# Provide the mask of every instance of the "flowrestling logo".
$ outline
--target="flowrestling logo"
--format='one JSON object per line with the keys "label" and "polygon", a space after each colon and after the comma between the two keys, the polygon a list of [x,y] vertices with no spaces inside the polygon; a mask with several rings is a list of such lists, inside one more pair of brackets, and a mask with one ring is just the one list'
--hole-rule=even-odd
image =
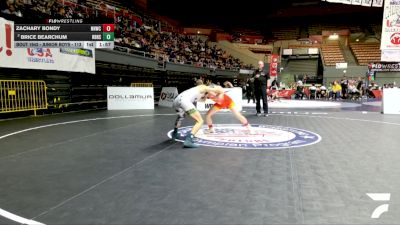
{"label": "flowrestling logo", "polygon": [[[214,126],[215,133],[207,133],[208,128],[204,126],[198,133],[196,136],[195,143],[204,146],[227,148],[252,149],[279,149],[297,147],[301,147],[318,143],[322,139],[318,134],[304,130],[295,128],[269,125],[252,124],[252,127],[250,131],[241,125],[235,124],[223,124]],[[186,135],[188,135],[191,131],[192,127],[183,127],[178,130],[180,137],[178,141],[184,141]],[[170,131],[167,136],[171,137],[172,131]]]}
{"label": "flowrestling logo", "polygon": [[380,217],[384,212],[388,212],[389,208],[389,204],[386,202],[390,201],[390,198],[391,194],[389,193],[366,193],[372,200],[377,201],[381,201],[385,204],[382,204],[375,208],[371,215],[371,218],[376,219],[380,218]]}

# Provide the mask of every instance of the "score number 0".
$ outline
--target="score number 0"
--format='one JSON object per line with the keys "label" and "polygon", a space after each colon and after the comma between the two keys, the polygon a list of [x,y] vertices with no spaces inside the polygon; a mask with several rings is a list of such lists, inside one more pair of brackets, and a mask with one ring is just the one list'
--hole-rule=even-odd
{"label": "score number 0", "polygon": [[114,24],[103,24],[102,27],[103,32],[114,32],[115,27]]}

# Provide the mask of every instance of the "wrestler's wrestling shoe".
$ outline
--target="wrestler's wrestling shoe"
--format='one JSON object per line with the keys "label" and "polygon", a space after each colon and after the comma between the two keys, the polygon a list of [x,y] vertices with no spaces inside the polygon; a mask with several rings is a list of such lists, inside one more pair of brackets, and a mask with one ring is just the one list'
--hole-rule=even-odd
{"label": "wrestler's wrestling shoe", "polygon": [[193,142],[193,138],[194,138],[192,134],[190,134],[186,136],[183,146],[185,147],[183,148],[195,148],[199,147],[198,145]]}
{"label": "wrestler's wrestling shoe", "polygon": [[216,133],[214,128],[212,126],[211,128],[204,130],[205,135],[206,134],[209,134]]}
{"label": "wrestler's wrestling shoe", "polygon": [[172,140],[176,140],[180,138],[180,137],[179,133],[174,131],[171,136]]}

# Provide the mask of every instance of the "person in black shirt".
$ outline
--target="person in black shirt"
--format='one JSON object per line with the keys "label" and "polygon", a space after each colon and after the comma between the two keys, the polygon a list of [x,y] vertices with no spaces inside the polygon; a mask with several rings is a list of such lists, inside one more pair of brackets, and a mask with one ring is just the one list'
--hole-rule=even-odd
{"label": "person in black shirt", "polygon": [[361,77],[358,77],[357,85],[356,87],[357,89],[360,93],[361,97],[364,96],[365,88],[364,83]]}
{"label": "person in black shirt", "polygon": [[254,78],[247,78],[246,87],[246,96],[249,104],[251,99],[253,100],[253,103],[255,103],[254,88]]}
{"label": "person in black shirt", "polygon": [[254,92],[256,99],[256,106],[257,116],[261,116],[261,107],[260,100],[262,100],[263,108],[264,112],[264,116],[268,116],[268,112],[267,91],[267,83],[270,78],[269,72],[264,66],[264,62],[259,60],[258,65],[258,69],[256,70],[255,71],[253,76],[254,80]]}

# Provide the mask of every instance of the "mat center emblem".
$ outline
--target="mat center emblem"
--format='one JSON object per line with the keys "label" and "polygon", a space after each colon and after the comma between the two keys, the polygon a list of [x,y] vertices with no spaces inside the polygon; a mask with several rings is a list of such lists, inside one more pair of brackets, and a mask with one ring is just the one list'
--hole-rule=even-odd
{"label": "mat center emblem", "polygon": [[[306,146],[318,143],[321,139],[321,136],[315,133],[305,130],[296,128],[270,125],[251,124],[253,125],[250,131],[241,125],[235,124],[219,124],[214,127],[215,133],[208,133],[208,127],[203,126],[196,136],[195,143],[204,146],[227,148],[254,149],[280,149]],[[176,141],[184,141],[185,136],[191,132],[192,127],[183,127],[178,130],[181,137]],[[172,131],[170,131],[167,136],[171,137]]]}

